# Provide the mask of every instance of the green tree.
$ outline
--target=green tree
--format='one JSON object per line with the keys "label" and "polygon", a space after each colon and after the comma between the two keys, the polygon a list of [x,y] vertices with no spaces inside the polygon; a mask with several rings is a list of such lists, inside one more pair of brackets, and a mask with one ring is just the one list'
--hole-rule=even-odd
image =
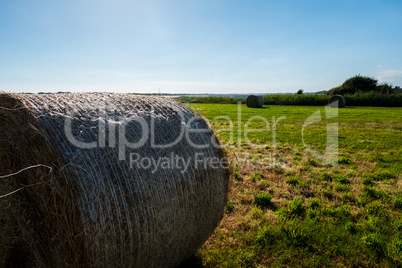
{"label": "green tree", "polygon": [[375,79],[370,77],[358,75],[355,76],[346,80],[342,85],[338,87],[332,88],[329,92],[330,95],[343,95],[347,94],[364,93],[372,91],[376,91],[378,80]]}
{"label": "green tree", "polygon": [[393,89],[394,90],[389,84],[384,83],[384,84],[377,85],[376,89],[374,90],[379,93],[386,94],[393,93]]}

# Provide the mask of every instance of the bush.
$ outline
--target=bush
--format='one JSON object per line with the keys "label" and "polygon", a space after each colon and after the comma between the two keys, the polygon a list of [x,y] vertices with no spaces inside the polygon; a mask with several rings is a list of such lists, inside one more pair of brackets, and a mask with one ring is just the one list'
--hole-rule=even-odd
{"label": "bush", "polygon": [[266,180],[261,180],[258,186],[259,189],[264,189],[268,187],[269,187],[269,182]]}
{"label": "bush", "polygon": [[263,212],[260,207],[256,206],[255,206],[252,212],[252,216],[254,219],[258,219],[262,218]]}
{"label": "bush", "polygon": [[350,157],[344,156],[343,156],[339,159],[338,163],[341,164],[352,164],[352,161],[348,158]]}
{"label": "bush", "polygon": [[300,184],[300,180],[296,177],[298,176],[290,176],[292,177],[288,177],[285,181],[286,183],[290,185],[295,186],[299,184]]}
{"label": "bush", "polygon": [[393,202],[395,207],[399,209],[402,209],[402,197],[398,197],[394,199]]}
{"label": "bush", "polygon": [[297,247],[307,247],[309,244],[311,237],[302,230],[293,224],[289,225],[291,226],[283,226],[281,229],[282,239],[283,237],[284,242],[290,246]]}
{"label": "bush", "polygon": [[268,95],[264,95],[263,97],[264,103],[266,105],[296,105],[317,106],[324,106],[328,104],[328,96],[326,95],[304,94],[272,94]]}
{"label": "bush", "polygon": [[333,193],[331,188],[330,187],[326,187],[322,192],[323,196],[329,199],[332,199],[333,197]]}
{"label": "bush", "polygon": [[366,209],[367,214],[371,216],[381,217],[385,216],[384,208],[378,203],[374,202],[373,203],[366,205],[365,209]]}
{"label": "bush", "polygon": [[358,75],[348,79],[340,86],[334,88],[329,91],[328,94],[333,95],[340,95],[351,94],[368,92],[377,90],[376,89],[378,80],[369,77]]}
{"label": "bush", "polygon": [[279,220],[283,220],[282,221],[287,219],[290,213],[288,209],[283,207],[278,209],[275,212],[276,215],[278,216]]}
{"label": "bush", "polygon": [[370,249],[376,253],[377,257],[380,257],[384,255],[385,244],[383,240],[382,239],[381,235],[377,233],[372,233],[374,234],[369,234],[363,237],[362,239],[364,244]]}
{"label": "bush", "polygon": [[234,171],[233,169],[233,176],[236,181],[242,181],[242,178],[240,174],[240,171],[235,169]]}
{"label": "bush", "polygon": [[[356,93],[343,95],[348,106],[366,106],[389,107],[402,107],[402,94],[384,94],[379,91],[372,91],[364,93]],[[328,105],[329,95],[317,94],[271,94],[269,95],[263,95],[264,105],[290,105],[313,106],[324,106]],[[245,99],[241,98],[210,97],[186,97],[188,96],[176,98],[183,103],[204,103],[227,104],[237,104],[238,102],[245,103]]]}
{"label": "bush", "polygon": [[332,178],[325,170],[323,173],[322,171],[321,178],[321,179],[327,181],[332,182]]}
{"label": "bush", "polygon": [[314,167],[316,167],[320,166],[317,160],[315,159],[310,159],[308,163],[310,163],[308,164]]}
{"label": "bush", "polygon": [[250,176],[250,178],[253,182],[258,181],[262,179],[262,172],[260,171],[258,171],[256,172]]}
{"label": "bush", "polygon": [[291,201],[290,206],[290,214],[296,216],[303,216],[305,213],[305,207],[304,209],[302,200],[298,199],[295,199]]}
{"label": "bush", "polygon": [[295,155],[293,158],[293,159],[298,161],[302,160],[302,157],[298,155]]}
{"label": "bush", "polygon": [[348,221],[347,223],[346,221],[345,228],[346,230],[352,234],[356,234],[357,232],[357,228],[353,222]]}
{"label": "bush", "polygon": [[392,224],[396,227],[396,228],[398,231],[402,231],[402,221],[397,221]]}
{"label": "bush", "polygon": [[362,179],[364,180],[362,181],[364,185],[369,185],[369,186],[373,184],[373,179],[371,177],[367,177]]}
{"label": "bush", "polygon": [[266,225],[266,226],[261,227],[258,229],[256,237],[257,241],[257,242],[260,246],[265,247],[273,245],[275,241],[275,233],[273,229]]}
{"label": "bush", "polygon": [[399,87],[393,87],[386,83],[378,84],[378,80],[376,79],[365,76],[358,75],[348,79],[340,86],[336,87],[332,89],[327,93],[330,95],[338,95],[357,94],[361,94],[373,92],[373,93],[385,95],[394,93],[394,92],[398,91]]}
{"label": "bush", "polygon": [[335,191],[340,192],[347,192],[348,190],[348,186],[344,184],[339,184],[335,186]]}
{"label": "bush", "polygon": [[353,194],[354,193],[348,192],[343,194],[343,199],[345,202],[349,202],[353,203],[355,202],[355,198]]}
{"label": "bush", "polygon": [[374,180],[379,181],[381,181],[391,179],[396,179],[397,177],[397,176],[388,170],[386,170],[380,169],[375,171],[372,176]]}
{"label": "bush", "polygon": [[[344,95],[346,102],[346,106],[363,106],[386,107],[402,107],[402,94],[383,94],[376,92],[372,91],[370,92],[364,93],[348,94]],[[327,105],[329,99],[328,95],[300,94],[273,94],[271,95],[264,95],[263,97],[265,105],[290,105],[313,106],[323,106]]]}
{"label": "bush", "polygon": [[348,181],[344,176],[340,175],[336,175],[334,179],[335,181],[341,184],[347,184],[348,182]]}
{"label": "bush", "polygon": [[364,106],[385,107],[401,107],[402,105],[402,94],[383,94],[375,93],[373,90],[372,92],[361,94],[357,94],[345,95],[344,97],[348,106]]}
{"label": "bush", "polygon": [[362,191],[361,195],[359,196],[362,198],[377,199],[381,199],[385,201],[390,201],[389,199],[389,195],[388,193],[381,190],[377,190],[376,187],[372,186],[365,186]]}
{"label": "bush", "polygon": [[395,239],[389,243],[389,255],[394,261],[398,263],[402,263],[402,240],[400,239]]}
{"label": "bush", "polygon": [[271,201],[273,197],[273,196],[267,193],[257,193],[254,199],[255,205],[259,207],[266,208],[270,206],[272,204]]}
{"label": "bush", "polygon": [[308,209],[306,212],[306,217],[309,219],[316,219],[317,217],[317,212],[316,210]]}
{"label": "bush", "polygon": [[320,207],[320,203],[318,199],[316,198],[312,198],[309,202],[309,206],[311,209],[315,209]]}
{"label": "bush", "polygon": [[227,211],[229,212],[233,212],[233,211],[235,207],[236,206],[232,203],[233,202],[229,200],[227,203],[226,208],[227,206]]}

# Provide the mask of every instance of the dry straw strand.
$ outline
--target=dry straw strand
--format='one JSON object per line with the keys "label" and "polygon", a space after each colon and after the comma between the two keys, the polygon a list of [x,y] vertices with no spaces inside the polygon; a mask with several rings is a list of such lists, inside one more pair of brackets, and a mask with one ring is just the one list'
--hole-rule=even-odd
{"label": "dry straw strand", "polygon": [[23,188],[23,187],[16,190],[6,194],[0,196],[0,198],[3,198],[11,195],[18,192],[23,189]]}
{"label": "dry straw strand", "polygon": [[49,169],[49,173],[53,171],[52,167],[46,165],[40,164],[36,165],[35,165],[24,168],[14,173],[8,174],[9,175],[4,175],[0,176],[0,178],[6,178],[14,176],[22,172],[32,168],[43,167],[47,167]]}

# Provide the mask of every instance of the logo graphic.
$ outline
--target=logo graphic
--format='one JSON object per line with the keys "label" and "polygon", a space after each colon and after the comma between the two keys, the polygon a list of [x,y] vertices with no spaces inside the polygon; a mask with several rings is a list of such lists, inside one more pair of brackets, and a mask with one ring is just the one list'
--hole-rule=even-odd
{"label": "logo graphic", "polygon": [[[310,147],[306,145],[304,137],[305,137],[304,132],[305,128],[311,125],[319,122],[323,120],[321,115],[321,111],[318,110],[310,116],[304,123],[302,127],[302,139],[303,145],[307,151],[311,153],[315,157],[331,166],[337,166],[338,162],[338,123],[330,123],[326,124],[327,128],[326,147],[325,153],[321,153],[316,151]],[[338,117],[338,108],[332,108],[329,106],[325,106],[325,118],[329,119]]]}
{"label": "logo graphic", "polygon": [[[114,107],[98,107],[98,113],[99,117],[88,122],[75,122],[74,118],[78,111],[73,109],[65,116],[64,125],[64,133],[70,143],[81,149],[89,149],[97,147],[104,148],[117,148],[119,161],[126,160],[127,148],[135,149],[133,153],[129,155],[130,166],[139,166],[154,169],[162,167],[175,167],[181,170],[187,170],[189,159],[182,159],[178,156],[174,155],[168,158],[152,159],[143,159],[137,151],[146,144],[155,149],[165,149],[184,141],[191,147],[195,149],[203,149],[209,146],[219,147],[234,146],[241,148],[243,142],[250,147],[259,149],[267,147],[276,148],[278,123],[286,118],[286,116],[272,116],[272,121],[261,115],[253,115],[242,122],[242,105],[238,103],[236,118],[234,120],[230,117],[221,115],[214,117],[212,121],[225,121],[226,128],[217,129],[214,134],[229,133],[228,144],[218,144],[213,134],[209,143],[196,143],[197,137],[212,130],[205,128],[205,124],[199,124],[200,116],[195,116],[190,118],[186,117],[178,110],[176,111],[179,120],[173,140],[159,144],[155,142],[155,120],[166,120],[157,116],[153,110],[146,116],[151,116],[148,121],[143,117],[133,114],[123,115],[115,112]],[[325,153],[321,153],[306,144],[305,128],[324,120],[338,117],[338,109],[325,106],[325,114],[321,115],[321,110],[316,110],[302,125],[302,141],[306,150],[318,159],[332,166],[336,166],[338,162],[338,123],[326,123],[326,140]],[[271,135],[270,142],[259,143],[252,138],[253,133]],[[265,166],[267,162],[277,166],[276,160],[269,151],[269,156],[262,161],[252,160]],[[135,131],[136,140],[129,140],[125,134]],[[197,157],[195,155],[192,160],[196,161]]]}

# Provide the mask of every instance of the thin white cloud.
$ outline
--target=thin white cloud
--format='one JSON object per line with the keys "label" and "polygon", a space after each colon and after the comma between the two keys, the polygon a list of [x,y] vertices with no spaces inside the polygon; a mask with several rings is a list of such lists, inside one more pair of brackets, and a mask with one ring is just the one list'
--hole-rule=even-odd
{"label": "thin white cloud", "polygon": [[400,83],[402,80],[402,71],[398,70],[386,70],[381,72],[377,75],[377,79],[381,82],[393,83],[395,82]]}

